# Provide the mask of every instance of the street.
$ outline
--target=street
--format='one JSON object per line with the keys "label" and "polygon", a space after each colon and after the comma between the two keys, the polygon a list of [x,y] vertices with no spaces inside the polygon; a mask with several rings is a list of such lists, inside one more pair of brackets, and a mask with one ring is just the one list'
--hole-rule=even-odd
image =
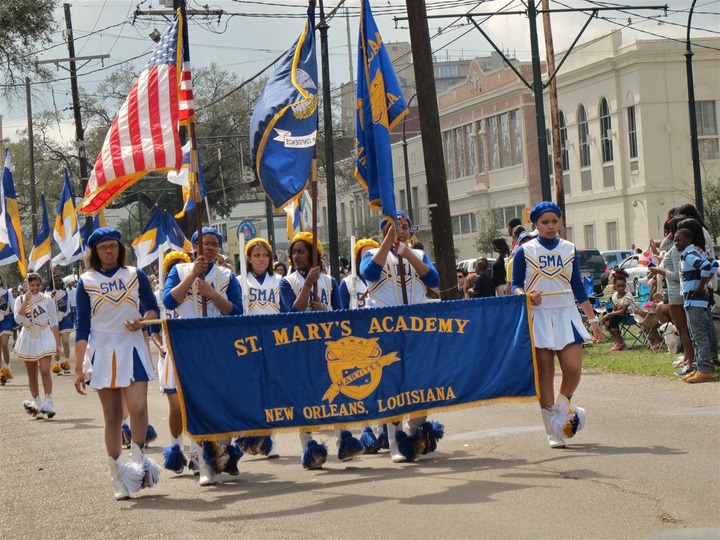
{"label": "street", "polygon": [[[222,538],[231,534],[241,538],[283,539],[302,538],[687,538],[720,538],[720,386],[716,383],[690,385],[674,380],[586,372],[574,401],[587,409],[588,423],[564,451],[548,447],[536,404],[500,404],[430,416],[445,424],[445,435],[436,453],[412,464],[392,464],[387,452],[340,463],[334,455],[335,441],[324,434],[318,439],[329,443],[330,455],[324,469],[305,472],[299,464],[300,449],[297,434],[278,435],[281,458],[272,460],[247,455],[240,462],[240,475],[221,485],[201,487],[187,471],[179,476],[164,470],[158,487],[136,493],[130,501],[114,501],[102,436],[102,415],[97,395],[76,395],[71,376],[53,376],[56,417],[52,420],[32,420],[23,410],[21,402],[29,397],[23,365],[13,359],[14,380],[0,389],[0,409],[3,413],[0,465],[4,495],[0,504],[0,538]],[[146,452],[161,464],[161,447],[168,442],[167,405],[152,381],[149,394],[151,422],[160,435]]]}

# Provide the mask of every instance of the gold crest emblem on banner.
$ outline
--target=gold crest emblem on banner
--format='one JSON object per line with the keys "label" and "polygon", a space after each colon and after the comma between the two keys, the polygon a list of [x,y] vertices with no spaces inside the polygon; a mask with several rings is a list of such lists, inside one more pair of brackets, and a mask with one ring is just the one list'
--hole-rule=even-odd
{"label": "gold crest emblem on banner", "polygon": [[382,368],[400,360],[395,352],[384,355],[378,343],[378,338],[365,338],[350,336],[334,342],[326,342],[327,347],[325,355],[329,374],[333,383],[324,394],[322,399],[331,403],[340,392],[350,398],[358,400],[367,397],[376,389],[382,377]]}

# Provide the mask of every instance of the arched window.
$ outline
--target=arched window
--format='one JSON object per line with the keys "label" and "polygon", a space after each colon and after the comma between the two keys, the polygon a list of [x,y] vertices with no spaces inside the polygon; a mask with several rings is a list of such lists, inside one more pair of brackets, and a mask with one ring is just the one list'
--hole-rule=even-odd
{"label": "arched window", "polygon": [[567,146],[567,128],[564,113],[561,111],[559,111],[559,123],[560,139],[560,143],[562,162],[562,171],[569,171],[569,156]]}
{"label": "arched window", "polygon": [[600,138],[602,142],[602,159],[603,163],[612,162],[613,158],[612,131],[612,126],[609,107],[607,100],[603,98],[600,104]]}
{"label": "arched window", "polygon": [[586,111],[583,105],[581,104],[578,109],[577,114],[580,163],[581,168],[585,168],[591,166],[589,139],[589,131]]}

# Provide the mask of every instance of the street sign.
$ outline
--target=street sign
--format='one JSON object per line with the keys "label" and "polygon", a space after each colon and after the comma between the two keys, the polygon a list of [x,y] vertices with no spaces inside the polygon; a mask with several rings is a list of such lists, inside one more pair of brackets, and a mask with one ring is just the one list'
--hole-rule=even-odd
{"label": "street sign", "polygon": [[244,236],[245,242],[249,241],[257,236],[257,230],[255,226],[250,220],[245,220],[240,222],[237,226],[236,232],[239,239],[241,234]]}

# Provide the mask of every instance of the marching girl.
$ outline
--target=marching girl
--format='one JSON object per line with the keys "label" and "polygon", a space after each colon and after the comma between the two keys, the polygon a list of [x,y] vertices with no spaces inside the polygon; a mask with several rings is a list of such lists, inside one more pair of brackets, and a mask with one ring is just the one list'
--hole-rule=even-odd
{"label": "marching girl", "polygon": [[[205,302],[207,317],[214,317],[236,315],[242,315],[242,293],[235,275],[229,268],[215,264],[222,245],[222,235],[213,227],[202,227],[200,238],[195,231],[191,239],[195,252],[199,252],[200,243],[202,243],[203,255],[197,257],[193,263],[178,263],[170,271],[164,284],[163,301],[166,309],[175,311],[176,318],[198,318],[203,316],[203,298]],[[241,455],[233,444],[219,445],[215,443],[205,442],[197,453],[200,485],[205,486],[218,483],[217,475],[222,472],[238,474],[236,465]],[[176,394],[176,381],[173,372],[173,376],[161,381],[165,395]],[[180,430],[176,424],[171,429],[171,435],[179,434]],[[222,470],[219,465],[221,461],[227,462]],[[220,458],[225,455],[230,457],[226,460]]]}
{"label": "marching girl", "polygon": [[[15,345],[15,352],[19,359],[25,362],[31,399],[22,402],[26,412],[36,418],[53,418],[56,414],[52,399],[52,380],[50,368],[52,354],[59,354],[61,350],[54,302],[51,298],[41,292],[42,280],[38,273],[30,273],[27,277],[28,292],[16,299],[14,312],[16,322],[22,325],[19,337]],[[41,404],[39,397],[38,370],[42,379],[45,398]]]}
{"label": "marching girl", "polygon": [[[380,227],[383,238],[379,248],[369,250],[363,257],[360,266],[360,275],[368,282],[368,292],[371,306],[391,306],[403,304],[403,297],[398,274],[399,258],[402,256],[408,305],[428,302],[427,289],[439,285],[439,275],[429,258],[422,250],[410,248],[407,243],[411,235],[412,224],[409,217],[405,212],[397,210],[397,230],[394,221],[385,219],[381,220]],[[417,460],[420,454],[426,454],[436,447],[436,440],[443,437],[442,424],[427,422],[426,417],[410,418],[404,425],[387,423],[388,439],[392,461],[397,463]]]}
{"label": "marching girl", "polygon": [[[247,273],[246,282],[241,282],[242,289],[247,298],[247,315],[276,314],[281,312],[280,287],[281,275],[275,273],[272,264],[273,256],[272,248],[268,241],[262,238],[253,238],[245,246],[245,252]],[[263,455],[269,458],[278,458],[274,435],[269,437],[239,437],[238,442],[244,452],[251,455]]]}
{"label": "marching girl", "polygon": [[[539,403],[549,445],[553,448],[565,448],[565,438],[570,438],[585,424],[585,411],[570,402],[580,382],[582,365],[582,344],[590,340],[576,306],[576,300],[591,326],[595,342],[603,340],[598,318],[593,311],[582,283],[576,249],[573,244],[558,237],[561,210],[555,203],[544,201],[533,206],[530,216],[539,233],[537,237],[517,248],[513,263],[512,290],[514,294],[529,294],[532,307],[532,324],[540,390]],[[562,377],[558,393],[554,396],[554,355],[558,356]]]}
{"label": "marching girl", "polygon": [[[152,333],[151,338],[159,350],[158,369],[158,377],[160,390],[166,397],[168,401],[168,424],[170,436],[170,446],[163,448],[164,462],[164,467],[180,475],[188,462],[182,451],[183,447],[182,424],[181,410],[175,380],[174,366],[171,359],[167,354],[167,350],[162,340],[162,334]],[[178,263],[190,263],[190,256],[184,252],[176,251],[171,251],[163,258],[163,269],[166,277]],[[197,456],[193,456],[191,451],[190,469],[197,469]],[[177,315],[175,310],[166,310],[166,318],[175,318]]]}
{"label": "marching girl", "polygon": [[70,375],[70,335],[74,328],[68,294],[63,281],[59,275],[54,278],[54,289],[51,295],[55,303],[62,350],[62,362],[59,356],[55,356],[52,371],[57,374],[65,373]]}
{"label": "marching girl", "polygon": [[369,307],[369,300],[367,292],[368,288],[366,281],[360,275],[360,263],[364,254],[371,250],[379,247],[379,243],[372,239],[359,239],[353,247],[355,259],[355,271],[343,279],[340,284],[339,290],[341,303],[344,309],[357,309]]}
{"label": "marching girl", "polygon": [[[361,309],[370,307],[367,282],[360,276],[360,263],[364,254],[380,246],[374,239],[359,239],[353,246],[353,253],[354,267],[352,272],[341,281],[339,289],[341,302],[344,309]],[[379,440],[372,428],[368,426],[364,428],[359,440],[365,454],[376,454],[382,448],[388,448],[386,428],[380,427],[378,433],[381,439]]]}
{"label": "marching girl", "polygon": [[[88,251],[86,255],[86,272],[80,276],[77,291],[77,327],[75,349],[75,386],[78,393],[85,395],[87,386],[97,391],[104,415],[104,440],[111,472],[114,495],[117,500],[128,499],[133,492],[145,487],[153,487],[159,479],[160,468],[153,460],[144,456],[144,450],[148,421],[147,393],[148,383],[155,375],[148,347],[142,333],[142,320],[158,318],[158,307],[147,276],[140,269],[125,265],[126,249],[122,243],[120,230],[109,227],[95,229],[88,239]],[[126,465],[122,462],[122,444],[123,396],[129,410],[132,433],[130,462]],[[146,313],[141,317],[141,308]]]}
{"label": "marching girl", "polygon": [[[284,277],[280,283],[281,300],[284,312],[318,311],[342,309],[337,281],[322,271],[322,261],[319,266],[313,266],[313,250],[317,248],[318,260],[321,261],[322,247],[309,232],[300,232],[292,239],[289,249],[289,258],[291,262],[290,274]],[[321,468],[327,457],[327,448],[312,439],[311,433],[300,432],[299,437],[303,452],[301,463],[306,470]],[[346,461],[363,451],[360,442],[348,431],[335,430],[338,449],[338,459]],[[313,291],[314,285],[317,285],[317,297]]]}
{"label": "marching girl", "polygon": [[10,290],[5,288],[2,278],[0,276],[0,386],[4,386],[8,381],[13,379],[14,377],[10,370],[10,359],[9,340],[13,333],[13,329],[15,326],[15,322],[12,309],[15,299],[11,294]]}

